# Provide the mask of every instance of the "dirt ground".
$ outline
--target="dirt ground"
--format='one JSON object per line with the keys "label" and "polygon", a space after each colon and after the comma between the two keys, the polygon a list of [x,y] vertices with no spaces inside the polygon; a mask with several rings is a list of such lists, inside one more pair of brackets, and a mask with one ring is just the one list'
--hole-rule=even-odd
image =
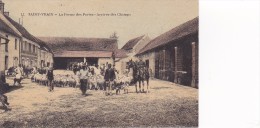
{"label": "dirt ground", "polygon": [[[6,95],[8,95],[11,111],[5,112],[0,104],[0,127],[124,127],[128,126],[133,127],[146,127],[150,126],[165,127],[178,127],[182,126],[189,127],[198,127],[198,90],[193,88],[174,84],[169,82],[158,80],[151,80],[150,85],[150,93],[135,93],[135,89],[132,85],[129,90],[129,94],[123,94],[123,89],[120,95],[105,96],[103,91],[87,90],[87,96],[82,96],[80,90],[77,88],[71,88],[67,87],[63,88],[55,88],[53,92],[48,92],[48,88],[31,82],[29,79],[23,79],[21,87],[12,86],[10,91]],[[8,78],[8,82],[13,83]]]}

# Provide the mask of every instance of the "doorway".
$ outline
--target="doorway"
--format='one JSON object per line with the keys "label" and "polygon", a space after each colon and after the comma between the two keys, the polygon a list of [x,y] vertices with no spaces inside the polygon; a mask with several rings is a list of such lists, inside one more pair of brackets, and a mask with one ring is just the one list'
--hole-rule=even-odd
{"label": "doorway", "polygon": [[147,60],[149,59],[145,60],[146,67],[149,68],[149,60]]}
{"label": "doorway", "polygon": [[8,68],[8,56],[5,56],[5,70],[9,69]]}

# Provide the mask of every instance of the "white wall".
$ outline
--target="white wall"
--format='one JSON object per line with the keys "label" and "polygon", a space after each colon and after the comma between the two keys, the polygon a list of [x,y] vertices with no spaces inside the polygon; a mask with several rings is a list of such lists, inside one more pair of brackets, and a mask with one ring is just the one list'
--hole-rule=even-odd
{"label": "white wall", "polygon": [[[0,45],[0,71],[4,71],[4,66],[5,68],[4,63],[4,58],[5,54],[4,45]],[[5,43],[6,40],[2,39],[1,37],[0,39],[0,43]],[[2,34],[1,31],[0,34]]]}
{"label": "white wall", "polygon": [[[36,43],[32,41],[25,38],[23,38],[22,41],[23,42],[23,46],[20,47],[23,47],[23,50],[21,52],[21,64],[25,64],[25,66],[33,67],[34,66],[38,66],[38,55],[39,53],[37,52],[38,50],[37,48],[40,47],[39,44]],[[24,47],[24,44],[26,42],[32,46],[31,52],[29,52],[29,45],[28,46],[26,50]],[[37,49],[36,53],[33,53],[33,44],[36,48]],[[31,66],[31,62],[32,60],[32,64]],[[24,52],[25,51],[27,52]]]}
{"label": "white wall", "polygon": [[40,68],[41,66],[41,51],[40,47],[37,47],[37,67]]}
{"label": "white wall", "polygon": [[[20,49],[19,45],[20,39],[17,37],[13,36],[9,34],[4,34],[7,35],[8,35],[9,42],[8,45],[8,68],[15,66],[18,66],[20,57],[19,56],[19,47]],[[15,50],[15,40],[17,40],[16,43],[17,41],[17,46]],[[14,58],[18,58],[18,60],[14,60]]]}
{"label": "white wall", "polygon": [[[9,41],[8,46],[8,52],[5,52],[5,46],[6,44],[1,45],[1,69],[2,71],[5,67],[5,63],[4,65],[5,62],[4,62],[6,54],[8,57],[8,68],[12,67],[13,66],[18,66],[19,62],[19,47],[20,49],[19,44],[20,38],[7,33],[1,31],[0,34],[6,37],[7,34],[8,36]],[[15,38],[17,41],[17,47],[15,50]],[[15,56],[18,60],[15,63],[14,60]],[[5,41],[6,40],[2,39],[1,42],[4,43]]]}
{"label": "white wall", "polygon": [[51,53],[49,52],[45,52],[45,64],[47,65],[48,62],[52,67],[53,65],[52,66],[53,63],[53,57]]}
{"label": "white wall", "polygon": [[121,59],[114,64],[116,65],[115,68],[120,72],[118,73],[123,73],[122,70],[123,72],[126,68],[126,65],[128,64],[126,64],[129,60],[129,58],[123,58]]}
{"label": "white wall", "polygon": [[134,46],[133,50],[134,48],[133,52],[136,54],[145,46],[152,40],[146,35]]}
{"label": "white wall", "polygon": [[106,62],[110,63],[111,65],[113,62],[112,58],[99,58],[98,60],[98,64],[99,66],[103,64],[106,64]]}

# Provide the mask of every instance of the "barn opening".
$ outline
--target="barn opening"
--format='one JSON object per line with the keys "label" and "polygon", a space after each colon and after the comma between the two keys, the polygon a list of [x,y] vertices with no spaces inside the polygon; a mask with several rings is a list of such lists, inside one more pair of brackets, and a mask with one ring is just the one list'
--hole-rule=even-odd
{"label": "barn opening", "polygon": [[[84,62],[84,57],[55,57],[54,60],[54,68],[57,69],[68,69],[70,65],[71,66],[72,64],[76,64],[79,63]],[[95,57],[87,57],[89,58],[85,58],[86,62],[90,65],[98,65],[98,61],[99,59]]]}
{"label": "barn opening", "polygon": [[118,49],[117,39],[111,38],[96,38],[74,37],[38,37],[42,40],[47,43],[47,44],[51,49],[53,51],[54,57],[54,68],[57,69],[68,69],[68,67],[74,63],[86,62],[90,65],[101,65],[107,63],[105,62],[112,63],[112,53]]}

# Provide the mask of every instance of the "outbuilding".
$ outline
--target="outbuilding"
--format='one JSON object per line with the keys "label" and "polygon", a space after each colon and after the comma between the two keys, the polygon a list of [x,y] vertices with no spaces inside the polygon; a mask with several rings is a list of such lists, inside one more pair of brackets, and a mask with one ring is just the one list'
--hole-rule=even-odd
{"label": "outbuilding", "polygon": [[[114,61],[112,56],[114,51],[114,55],[119,55],[117,40],[118,39],[108,38],[95,38],[75,37],[38,37],[42,40],[47,43],[47,44],[51,49],[53,51],[54,57],[54,68],[57,69],[68,69],[72,64],[82,62],[86,62],[90,65],[102,65],[108,63],[109,63],[113,64],[115,60]],[[121,53],[120,56],[115,56],[116,58],[121,57],[122,57]]]}
{"label": "outbuilding", "polygon": [[144,48],[140,50],[137,56],[147,62],[147,64],[152,71],[155,78],[174,82],[180,84],[186,85],[194,87],[198,87],[198,46],[199,48],[198,32],[199,18],[197,17],[193,19],[180,25],[161,35],[150,41]]}

